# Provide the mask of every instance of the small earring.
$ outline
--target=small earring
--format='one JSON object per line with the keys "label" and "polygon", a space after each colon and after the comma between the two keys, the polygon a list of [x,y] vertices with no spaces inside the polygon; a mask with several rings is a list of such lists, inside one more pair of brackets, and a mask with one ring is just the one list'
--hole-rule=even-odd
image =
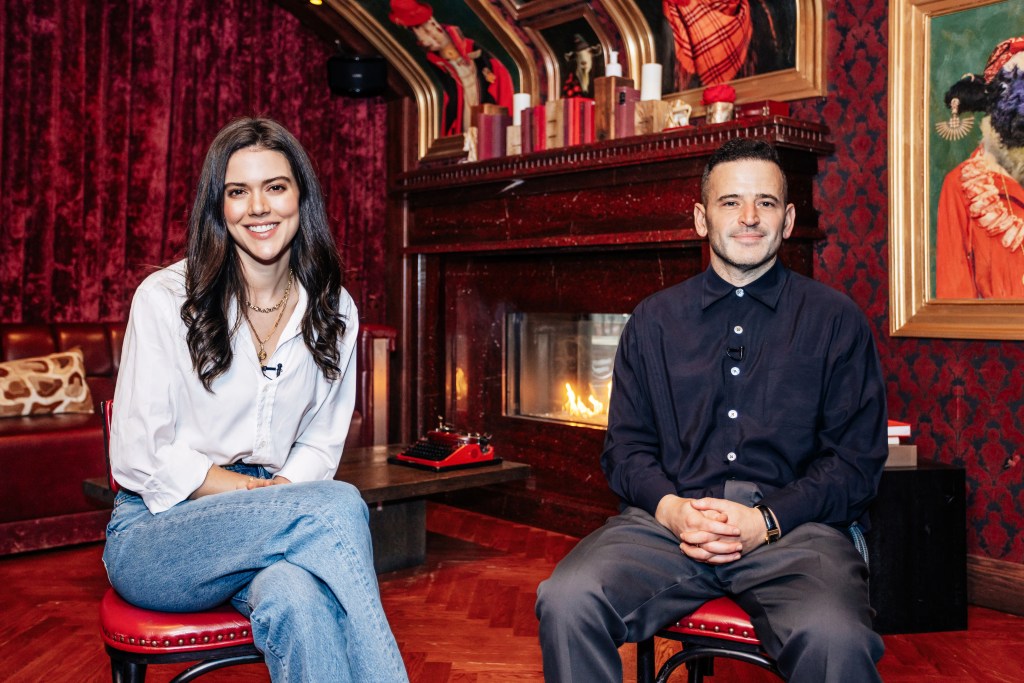
{"label": "small earring", "polygon": [[950,103],[951,114],[948,121],[941,121],[935,125],[936,132],[939,136],[948,141],[959,140],[967,136],[973,126],[974,118],[969,116],[961,118],[958,111],[960,102],[959,98],[953,97]]}

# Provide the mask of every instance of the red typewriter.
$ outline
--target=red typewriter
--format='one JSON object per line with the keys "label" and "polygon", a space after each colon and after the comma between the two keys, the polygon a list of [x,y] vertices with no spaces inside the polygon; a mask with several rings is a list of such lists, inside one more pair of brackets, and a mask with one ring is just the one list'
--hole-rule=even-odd
{"label": "red typewriter", "polygon": [[402,452],[387,459],[391,463],[431,470],[438,472],[457,469],[493,465],[501,463],[501,459],[496,457],[488,435],[462,432],[445,423],[442,418],[437,429],[429,431]]}

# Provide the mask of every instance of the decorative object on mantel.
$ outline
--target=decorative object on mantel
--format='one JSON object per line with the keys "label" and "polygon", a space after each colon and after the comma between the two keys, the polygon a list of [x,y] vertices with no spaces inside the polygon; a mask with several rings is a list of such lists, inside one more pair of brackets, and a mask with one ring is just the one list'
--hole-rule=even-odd
{"label": "decorative object on mantel", "polygon": [[[628,128],[628,135],[633,135],[635,113],[632,104],[636,101],[636,97],[631,98],[626,89],[636,93],[633,79],[621,77],[621,66],[616,62],[611,62],[604,67],[606,75],[594,79],[595,118],[595,139],[598,141],[623,137]],[[620,113],[628,118],[628,127],[619,118]],[[610,51],[611,58],[615,59],[618,54],[614,51]],[[629,111],[625,111],[627,102]]]}
{"label": "decorative object on mantel", "polygon": [[594,99],[574,96],[547,102],[545,106],[546,148],[551,149],[589,143],[594,141]]}
{"label": "decorative object on mantel", "polygon": [[513,95],[513,110],[512,125],[508,126],[506,133],[506,154],[510,156],[516,155],[523,152],[522,143],[522,122],[523,112],[531,106],[531,95],[528,93],[517,93]]}
{"label": "decorative object on mantel", "polygon": [[790,108],[788,103],[774,100],[759,100],[761,101],[749,102],[735,105],[734,113],[736,119],[764,116],[789,116],[790,112]]}
{"label": "decorative object on mantel", "polygon": [[471,147],[475,157],[475,145],[471,137],[467,134],[437,137],[431,145],[428,155],[421,160],[422,166],[437,166],[463,162],[468,160]]}
{"label": "decorative object on mantel", "polygon": [[670,112],[669,103],[661,100],[662,65],[655,63],[649,63],[642,65],[640,97],[635,106],[635,127],[634,134],[641,135],[661,132],[665,128]]}
{"label": "decorative object on mantel", "polygon": [[506,152],[506,130],[512,121],[508,109],[502,106],[488,103],[473,106],[470,111],[470,127],[466,137],[470,143],[467,147],[467,161],[473,161],[503,157]]}
{"label": "decorative object on mantel", "polygon": [[615,50],[609,50],[608,55],[608,60],[605,66],[605,70],[604,75],[611,77],[622,77],[622,68],[618,61],[618,52]]}
{"label": "decorative object on mantel", "polygon": [[546,117],[544,105],[537,105],[528,108],[521,113],[521,127],[522,153],[538,152],[546,149]]}
{"label": "decorative object on mantel", "polygon": [[706,113],[705,122],[711,124],[723,123],[733,119],[736,94],[735,89],[731,86],[724,83],[706,88],[703,93],[702,104],[706,105]]}
{"label": "decorative object on mantel", "polygon": [[670,111],[665,126],[666,129],[686,126],[690,124],[690,117],[693,107],[680,98],[670,101]]}
{"label": "decorative object on mantel", "polygon": [[641,101],[652,101],[661,99],[661,91],[662,69],[661,65],[656,63],[647,63],[642,66],[641,85]]}

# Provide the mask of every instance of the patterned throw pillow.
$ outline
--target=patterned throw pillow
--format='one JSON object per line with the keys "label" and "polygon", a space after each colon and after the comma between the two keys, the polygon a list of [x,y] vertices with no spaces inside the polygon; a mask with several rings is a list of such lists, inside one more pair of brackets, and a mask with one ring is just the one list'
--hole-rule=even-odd
{"label": "patterned throw pillow", "polygon": [[90,391],[85,380],[85,370],[82,350],[76,347],[68,351],[39,357],[35,357],[0,363],[0,417],[65,413],[94,413],[94,406]]}

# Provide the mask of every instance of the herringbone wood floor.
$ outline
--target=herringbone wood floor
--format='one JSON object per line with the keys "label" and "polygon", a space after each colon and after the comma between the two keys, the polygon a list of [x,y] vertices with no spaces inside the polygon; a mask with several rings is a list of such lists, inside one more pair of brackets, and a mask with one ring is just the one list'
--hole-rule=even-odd
{"label": "herringbone wood floor", "polygon": [[[573,538],[439,505],[428,507],[428,560],[423,566],[381,576],[382,599],[414,683],[492,683],[542,680],[536,621],[532,612],[536,586],[575,542]],[[101,546],[88,546],[0,559],[0,585],[5,590],[0,633],[0,679],[14,683],[98,682],[111,680],[98,632],[96,604],[108,585],[100,562]],[[971,607],[968,632],[886,636],[887,652],[879,667],[887,683],[1024,682],[1024,618]],[[753,667],[719,661],[713,683],[776,681],[773,677]],[[262,666],[247,666],[219,671],[205,678],[213,683],[249,683],[270,681]],[[633,681],[634,647],[627,644],[622,650],[627,681]],[[147,680],[164,683],[175,674],[173,667],[154,667]]]}

